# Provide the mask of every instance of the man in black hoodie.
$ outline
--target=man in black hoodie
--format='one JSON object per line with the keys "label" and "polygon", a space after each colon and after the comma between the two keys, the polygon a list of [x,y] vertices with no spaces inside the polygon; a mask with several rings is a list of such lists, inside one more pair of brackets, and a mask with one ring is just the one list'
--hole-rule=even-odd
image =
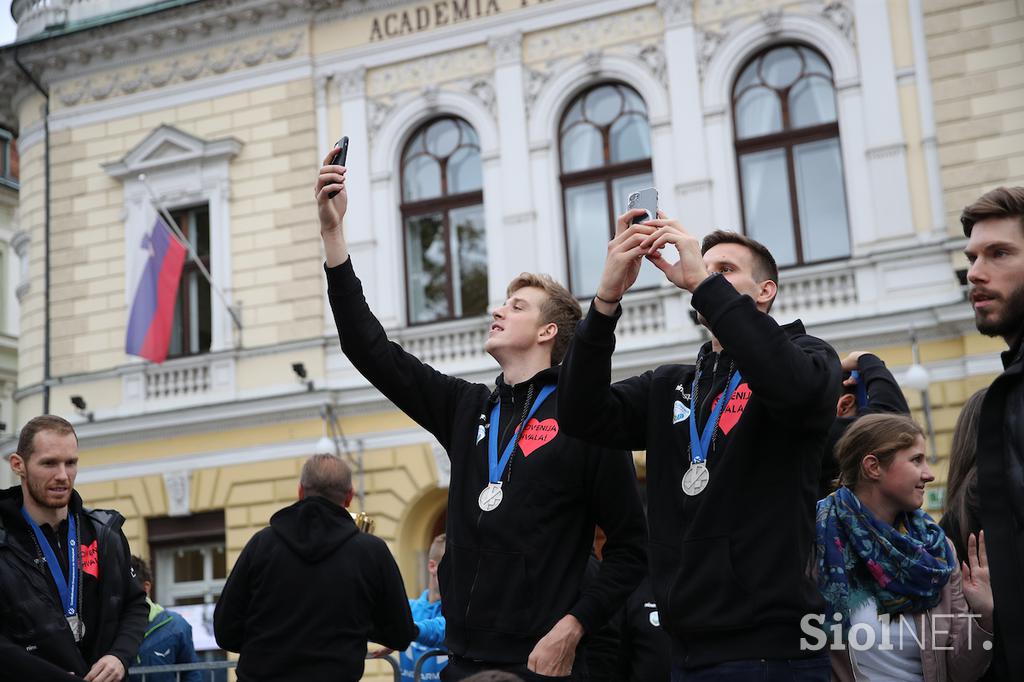
{"label": "man in black hoodie", "polygon": [[[828,658],[800,650],[802,616],[821,612],[823,605],[810,572],[813,554],[815,504],[821,455],[835,411],[841,379],[839,358],[827,343],[806,334],[800,322],[780,327],[767,313],[777,293],[778,271],[766,247],[738,233],[714,232],[701,243],[659,212],[659,218],[630,226],[635,210],[620,216],[596,297],[587,316],[578,327],[561,376],[558,399],[564,430],[592,442],[647,451],[651,579],[661,624],[672,639],[673,680],[830,679]],[[691,302],[713,337],[699,352],[696,365],[667,365],[615,384],[610,383],[610,367],[621,297],[634,282],[644,256],[662,270],[673,284],[693,294]],[[668,244],[675,247],[680,259],[672,264],[660,253]]]}
{"label": "man in black hoodie", "polygon": [[273,514],[269,525],[251,538],[236,561],[214,611],[214,630],[217,643],[224,649],[241,653],[237,669],[239,682],[356,682],[362,677],[368,639],[396,650],[405,649],[416,635],[401,575],[385,541],[359,531],[347,509],[353,496],[350,470],[343,460],[331,455],[315,455],[305,462],[300,476],[299,501]]}
{"label": "man in black hoodie", "polygon": [[121,530],[124,519],[117,511],[86,509],[74,486],[78,464],[78,444],[73,425],[58,416],[44,415],[31,419],[20,431],[17,453],[11,454],[10,465],[22,484],[0,492],[0,682],[64,682],[84,679],[88,682],[120,682],[138,650],[147,625],[149,609],[145,594],[132,575],[128,542]]}
{"label": "man in black hoodie", "polygon": [[[642,576],[644,565],[644,523],[630,454],[586,445],[561,433],[555,399],[548,399],[558,380],[559,364],[580,314],[578,303],[565,288],[542,276],[523,274],[510,285],[507,302],[496,308],[484,348],[502,365],[496,390],[437,372],[390,341],[367,305],[349,255],[341,223],[347,206],[343,167],[329,165],[334,151],[325,160],[315,187],[325,252],[329,297],[344,353],[357,369],[394,404],[436,437],[451,459],[445,555],[438,569],[447,646],[453,657],[442,673],[443,680],[460,680],[480,670],[503,668],[525,678],[569,678],[581,636],[600,627],[620,606]],[[581,585],[597,523],[608,535],[600,574],[583,589]]]}

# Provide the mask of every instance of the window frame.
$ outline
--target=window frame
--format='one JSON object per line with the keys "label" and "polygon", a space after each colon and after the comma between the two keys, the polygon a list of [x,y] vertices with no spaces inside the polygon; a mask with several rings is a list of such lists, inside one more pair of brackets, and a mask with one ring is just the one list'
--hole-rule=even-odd
{"label": "window frame", "polygon": [[[845,201],[844,209],[847,232],[852,246],[852,239],[846,178],[846,169],[842,154],[842,143],[840,134],[838,102],[834,68],[826,56],[813,46],[802,42],[793,41],[768,45],[751,54],[736,73],[730,92],[730,108],[732,120],[732,133],[740,211],[739,219],[745,235],[749,235],[743,186],[742,159],[744,155],[771,150],[785,150],[790,209],[796,261],[783,267],[796,267],[834,262],[848,259],[852,253],[825,259],[805,260],[797,191],[794,148],[803,144],[833,139],[839,144],[840,162],[843,173],[842,182]],[[833,95],[836,99],[836,118],[832,122],[797,128],[790,128],[789,96],[792,89],[809,76],[804,72],[792,83],[782,90],[763,84],[752,84],[737,92],[736,86],[748,68],[774,50],[787,47],[808,49],[818,55],[829,67]],[[741,95],[753,87],[759,87],[772,90],[780,98],[781,131],[740,139],[738,135],[737,103]]]}
{"label": "window frame", "polygon": [[[651,131],[649,114],[646,101],[636,89],[622,81],[608,80],[591,84],[581,90],[565,103],[560,116],[556,135],[563,233],[565,242],[564,255],[570,290],[574,296],[584,297],[588,294],[576,295],[571,257],[571,238],[568,221],[566,191],[575,187],[600,182],[604,186],[609,229],[607,237],[609,241],[614,238],[616,214],[612,185],[616,180],[638,174],[647,173],[653,177],[653,145],[649,157],[611,164],[611,130],[615,123],[629,113],[621,113],[604,126],[597,127],[602,137],[602,156],[603,164],[578,171],[564,172],[563,141],[565,133],[565,120],[577,102],[583,99],[591,92],[599,88],[610,85],[628,88],[644,103],[648,134],[650,138]],[[657,286],[636,288],[630,290],[647,290]]]}
{"label": "window frame", "polygon": [[[209,300],[207,304],[208,324],[210,331],[210,344],[205,350],[199,341],[200,348],[194,351],[190,350],[193,316],[198,321],[199,310],[192,311],[187,289],[190,276],[195,275],[197,289],[199,278],[205,277],[197,264],[187,252],[180,279],[178,290],[178,300],[182,306],[181,324],[180,331],[182,352],[172,354],[169,350],[167,360],[194,357],[210,353],[213,346],[213,310],[214,300],[212,286],[208,285]],[[213,227],[211,223],[211,214],[209,202],[168,209],[169,214],[187,238],[197,213],[205,209],[207,215],[206,222],[207,235],[206,240],[208,250],[207,254],[199,254],[196,243],[191,244],[207,272],[210,272],[211,260]],[[189,224],[185,225],[181,219],[183,216],[188,218]],[[171,335],[175,333],[176,329],[172,322]]]}
{"label": "window frame", "polygon": [[[456,315],[453,273],[453,261],[450,211],[477,205],[483,207],[483,180],[482,157],[478,133],[468,121],[455,114],[445,113],[431,118],[416,126],[401,148],[399,164],[399,197],[400,229],[402,248],[405,308],[407,325],[411,327],[457,320],[478,315]],[[433,125],[444,120],[451,120],[463,124],[472,130],[477,137],[477,150],[481,157],[480,189],[449,195],[447,168],[451,156],[462,147],[458,146],[448,156],[438,160],[440,171],[441,194],[430,198],[405,201],[405,183],[406,155],[411,144]],[[442,216],[445,256],[445,294],[450,315],[423,321],[415,320],[409,288],[410,269],[408,235],[408,220],[431,214],[438,214]]]}

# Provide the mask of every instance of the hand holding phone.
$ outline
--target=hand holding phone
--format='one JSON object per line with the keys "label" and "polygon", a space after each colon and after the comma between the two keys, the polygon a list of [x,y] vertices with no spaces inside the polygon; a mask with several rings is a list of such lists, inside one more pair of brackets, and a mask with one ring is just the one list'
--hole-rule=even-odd
{"label": "hand holding phone", "polygon": [[656,189],[652,187],[632,192],[628,197],[627,206],[627,210],[638,209],[644,209],[648,215],[638,215],[631,219],[631,224],[636,224],[656,218],[658,214],[658,194]]}
{"label": "hand holding phone", "polygon": [[[338,165],[345,166],[347,159],[347,155],[349,143],[349,138],[344,136],[336,142],[335,147],[339,150],[332,160],[330,165]],[[333,191],[328,194],[328,198],[332,199],[337,195],[338,191]]]}

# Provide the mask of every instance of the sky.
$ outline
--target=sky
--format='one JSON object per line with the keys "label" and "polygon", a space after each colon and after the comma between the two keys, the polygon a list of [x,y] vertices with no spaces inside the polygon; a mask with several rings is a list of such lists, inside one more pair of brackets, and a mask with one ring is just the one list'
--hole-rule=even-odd
{"label": "sky", "polygon": [[0,45],[7,44],[15,41],[16,33],[16,25],[11,16],[10,9],[12,4],[11,0],[0,0]]}

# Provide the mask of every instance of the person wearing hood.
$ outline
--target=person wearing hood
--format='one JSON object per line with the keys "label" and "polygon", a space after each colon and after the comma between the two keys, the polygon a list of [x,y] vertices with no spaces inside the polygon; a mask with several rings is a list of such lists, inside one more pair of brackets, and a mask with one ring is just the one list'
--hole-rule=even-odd
{"label": "person wearing hood", "polygon": [[65,682],[83,679],[87,682],[121,682],[144,637],[149,609],[142,589],[132,577],[128,542],[121,529],[124,519],[117,511],[86,508],[74,487],[78,464],[78,440],[72,425],[59,416],[44,415],[33,418],[21,428],[16,452],[10,456],[10,466],[22,483],[0,492],[0,682]]}
{"label": "person wearing hood", "polygon": [[299,487],[299,501],[273,514],[269,526],[254,534],[234,564],[214,611],[214,632],[218,646],[241,654],[236,672],[240,682],[357,682],[363,675],[368,640],[395,649],[405,649],[416,635],[402,578],[386,543],[378,537],[359,532],[347,508],[353,497],[351,471],[344,461],[334,455],[314,455],[303,465]]}
{"label": "person wearing hood", "polygon": [[[445,554],[438,573],[450,660],[440,679],[461,680],[477,672],[498,668],[530,680],[579,676],[586,663],[575,655],[583,635],[598,630],[622,605],[642,577],[645,568],[644,521],[630,452],[585,444],[560,432],[555,392],[560,363],[581,313],[577,300],[562,286],[546,276],[523,273],[507,287],[507,300],[494,309],[484,348],[502,367],[495,388],[440,373],[390,341],[367,304],[348,252],[342,222],[347,206],[345,168],[331,164],[333,149],[322,167],[315,186],[330,301],[344,354],[372,385],[440,442],[451,462]],[[604,561],[596,578],[584,587],[583,580],[597,524],[605,531]]]}

